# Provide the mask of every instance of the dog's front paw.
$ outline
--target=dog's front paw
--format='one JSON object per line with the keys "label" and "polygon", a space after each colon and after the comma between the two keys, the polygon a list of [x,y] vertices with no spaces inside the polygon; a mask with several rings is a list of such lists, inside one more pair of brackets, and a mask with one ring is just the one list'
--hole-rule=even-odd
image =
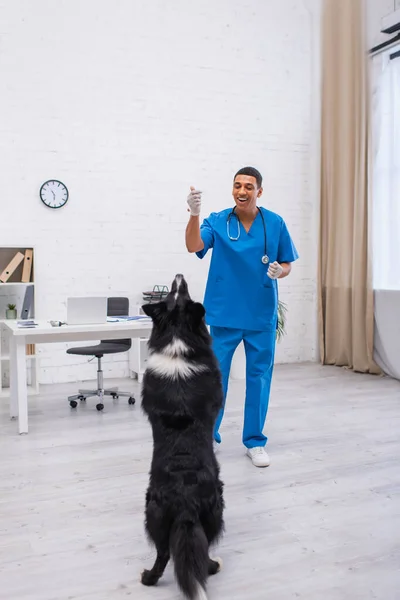
{"label": "dog's front paw", "polygon": [[219,572],[222,568],[222,561],[223,560],[218,557],[217,558],[211,559],[209,561],[209,575],[214,575]]}
{"label": "dog's front paw", "polygon": [[151,571],[145,569],[141,574],[141,578],[140,580],[143,585],[148,586],[152,586],[156,584],[157,582],[157,578],[155,578]]}

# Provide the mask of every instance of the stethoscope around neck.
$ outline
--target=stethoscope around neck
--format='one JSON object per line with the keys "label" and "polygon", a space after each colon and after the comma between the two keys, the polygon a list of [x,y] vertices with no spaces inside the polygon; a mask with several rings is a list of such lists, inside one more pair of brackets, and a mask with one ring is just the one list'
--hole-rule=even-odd
{"label": "stethoscope around neck", "polygon": [[[228,238],[232,241],[237,241],[240,237],[240,223],[239,218],[235,212],[236,208],[235,206],[228,215],[227,222],[227,232]],[[267,253],[267,234],[265,221],[264,216],[260,208],[257,205],[257,209],[261,216],[263,225],[264,233],[264,253],[260,260],[264,264],[268,264],[269,260]],[[230,221],[233,214],[236,218],[237,222],[237,237],[232,237],[230,233]]]}

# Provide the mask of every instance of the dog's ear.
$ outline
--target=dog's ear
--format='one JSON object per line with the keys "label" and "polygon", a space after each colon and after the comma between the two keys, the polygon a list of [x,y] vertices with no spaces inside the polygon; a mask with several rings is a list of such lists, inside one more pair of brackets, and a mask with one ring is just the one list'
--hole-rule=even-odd
{"label": "dog's ear", "polygon": [[166,302],[153,303],[155,304],[150,303],[142,305],[142,309],[144,313],[148,316],[155,322],[159,321],[162,316],[166,311]]}
{"label": "dog's ear", "polygon": [[201,303],[197,302],[193,302],[190,306],[190,314],[193,324],[197,327],[201,322],[205,315],[205,309],[204,307]]}

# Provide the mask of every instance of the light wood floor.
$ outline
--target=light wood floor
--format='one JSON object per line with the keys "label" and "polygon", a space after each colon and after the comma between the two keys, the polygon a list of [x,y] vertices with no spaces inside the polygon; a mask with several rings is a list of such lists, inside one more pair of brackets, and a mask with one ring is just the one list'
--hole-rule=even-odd
{"label": "light wood floor", "polygon": [[[267,429],[272,465],[267,469],[255,469],[244,453],[241,443],[243,382],[233,382],[222,432],[223,444],[219,453],[226,498],[226,535],[216,553],[224,560],[224,571],[209,580],[209,600],[286,600],[306,598],[310,600],[400,600],[400,383],[393,380],[356,374],[337,368],[308,365],[276,366]],[[129,597],[139,600],[170,600],[179,598],[170,565],[157,588],[145,588],[138,583],[139,571],[152,565],[153,555],[143,534],[143,510],[151,450],[151,432],[138,404],[129,408],[123,398],[115,404],[110,399],[103,414],[97,412],[92,401],[72,412],[65,397],[75,391],[76,385],[43,386],[41,395],[30,401],[30,434],[18,437],[15,423],[8,420],[8,405],[3,399],[0,409],[0,598],[6,600],[118,600]],[[134,381],[117,382],[123,390],[139,389]]]}

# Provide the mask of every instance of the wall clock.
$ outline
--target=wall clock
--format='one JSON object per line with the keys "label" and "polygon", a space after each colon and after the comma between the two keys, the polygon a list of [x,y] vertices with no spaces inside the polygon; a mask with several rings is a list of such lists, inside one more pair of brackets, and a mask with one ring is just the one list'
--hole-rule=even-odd
{"label": "wall clock", "polygon": [[43,183],[40,189],[40,197],[43,203],[50,208],[55,209],[63,207],[67,203],[69,196],[68,190],[66,186],[61,182],[55,179],[51,179]]}

